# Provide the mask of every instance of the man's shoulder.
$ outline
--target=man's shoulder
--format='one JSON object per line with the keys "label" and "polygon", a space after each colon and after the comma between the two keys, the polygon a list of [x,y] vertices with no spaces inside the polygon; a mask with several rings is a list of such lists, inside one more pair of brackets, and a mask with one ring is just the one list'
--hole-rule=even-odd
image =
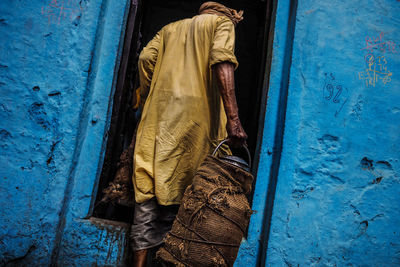
{"label": "man's shoulder", "polygon": [[173,29],[178,27],[182,25],[196,23],[200,22],[203,23],[207,23],[214,24],[225,20],[230,21],[229,17],[212,14],[200,14],[202,15],[197,15],[191,18],[182,19],[174,22],[172,22],[164,26],[163,29]]}
{"label": "man's shoulder", "polygon": [[192,18],[197,18],[198,20],[202,20],[211,22],[212,23],[216,23],[226,21],[231,21],[228,17],[224,15],[210,14],[202,14],[194,17]]}
{"label": "man's shoulder", "polygon": [[162,29],[166,30],[179,27],[181,25],[187,24],[192,23],[190,22],[194,19],[192,18],[185,18],[187,19],[183,19],[176,21],[172,22],[164,26]]}
{"label": "man's shoulder", "polygon": [[215,26],[216,28],[218,24],[224,23],[225,21],[230,23],[231,22],[229,18],[225,16],[218,15],[212,14],[200,14],[202,15],[197,15],[191,18],[182,19],[168,24],[163,27],[160,32],[164,35],[168,35],[176,32],[177,31],[184,31],[193,26],[194,25],[201,25],[201,27],[207,27],[205,28],[215,29]]}

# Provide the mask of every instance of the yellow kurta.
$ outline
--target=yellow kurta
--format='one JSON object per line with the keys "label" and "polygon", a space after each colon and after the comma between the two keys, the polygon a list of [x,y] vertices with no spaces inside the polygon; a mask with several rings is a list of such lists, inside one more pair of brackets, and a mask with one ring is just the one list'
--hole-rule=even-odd
{"label": "yellow kurta", "polygon": [[140,88],[141,100],[145,99],[141,120],[138,127],[134,157],[134,173],[133,179],[136,202],[141,203],[150,199],[155,196],[159,204],[163,205],[180,204],[185,188],[190,184],[196,170],[205,157],[216,144],[227,136],[226,129],[226,118],[221,97],[211,70],[212,65],[220,62],[229,61],[238,66],[234,53],[235,34],[234,26],[230,19],[224,16],[206,14],[168,24],[162,28],[141,52],[139,60]]}

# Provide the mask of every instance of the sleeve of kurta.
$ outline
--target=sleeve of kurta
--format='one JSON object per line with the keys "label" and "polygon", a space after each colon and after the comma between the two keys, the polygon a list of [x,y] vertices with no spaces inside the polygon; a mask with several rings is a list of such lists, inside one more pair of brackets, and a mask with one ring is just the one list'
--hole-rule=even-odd
{"label": "sleeve of kurta", "polygon": [[161,38],[161,34],[159,31],[152,40],[148,43],[146,47],[145,46],[140,54],[138,64],[140,83],[140,103],[142,107],[149,92],[150,87],[154,70],[157,60],[160,43]]}
{"label": "sleeve of kurta", "polygon": [[210,68],[215,64],[223,62],[232,62],[235,66],[235,70],[238,66],[238,62],[234,54],[235,44],[235,30],[234,25],[231,20],[227,17],[223,16],[219,16],[217,20],[217,24],[214,35],[210,52],[210,59],[209,64]]}

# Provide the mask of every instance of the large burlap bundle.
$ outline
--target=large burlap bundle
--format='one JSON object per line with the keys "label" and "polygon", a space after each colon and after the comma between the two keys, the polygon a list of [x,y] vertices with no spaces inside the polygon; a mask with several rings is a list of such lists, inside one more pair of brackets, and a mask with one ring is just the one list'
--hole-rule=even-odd
{"label": "large burlap bundle", "polygon": [[171,230],[166,237],[164,246],[157,253],[157,258],[167,265],[176,266],[232,266],[236,258],[239,246],[248,224],[251,212],[247,197],[250,192],[253,179],[252,174],[225,162],[213,156],[208,156],[198,170],[194,178],[192,185],[187,188],[175,221]]}

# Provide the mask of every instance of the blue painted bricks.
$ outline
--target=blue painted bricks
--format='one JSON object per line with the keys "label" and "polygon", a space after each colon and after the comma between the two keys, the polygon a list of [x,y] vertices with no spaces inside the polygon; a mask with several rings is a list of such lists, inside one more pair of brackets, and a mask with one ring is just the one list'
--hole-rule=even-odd
{"label": "blue painted bricks", "polygon": [[[398,266],[400,262],[400,179],[399,175],[400,137],[400,40],[398,30],[400,26],[400,2],[392,0],[332,1],[302,1],[278,0],[276,4],[276,15],[273,26],[272,60],[265,120],[253,205],[255,212],[252,216],[247,239],[243,241],[235,266]],[[2,0],[0,7],[0,265],[17,266],[125,266],[128,225],[120,223],[90,218],[104,154],[116,76],[118,69],[129,1],[53,0],[29,1]]]}

